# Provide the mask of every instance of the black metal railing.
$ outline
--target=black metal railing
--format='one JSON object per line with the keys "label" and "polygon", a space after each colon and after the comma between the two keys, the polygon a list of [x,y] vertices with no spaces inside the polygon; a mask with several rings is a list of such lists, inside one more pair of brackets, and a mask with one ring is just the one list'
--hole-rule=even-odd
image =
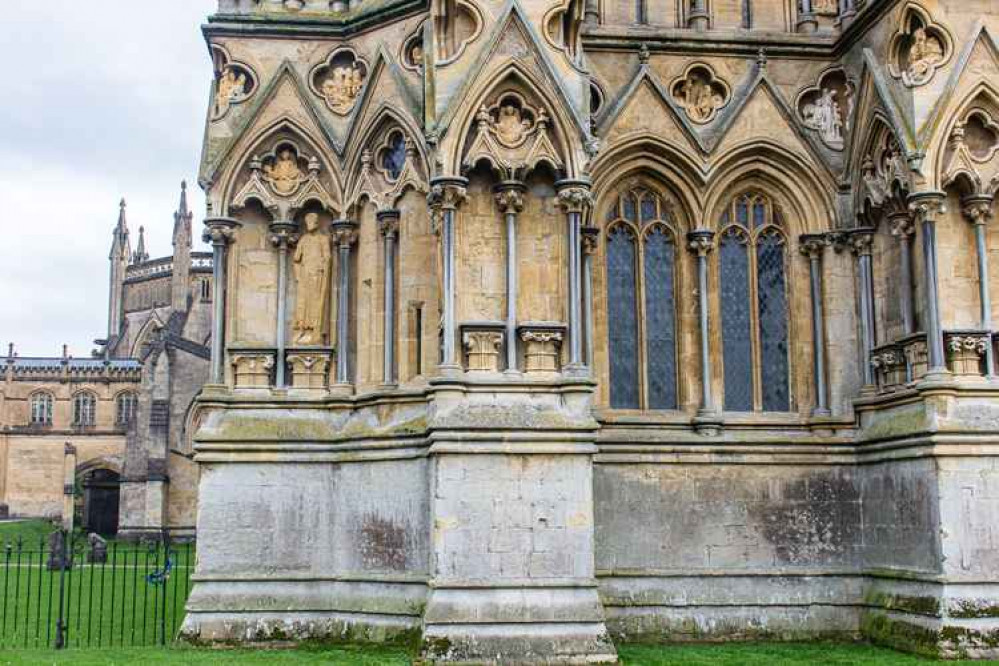
{"label": "black metal railing", "polygon": [[168,539],[145,544],[123,543],[59,531],[48,537],[17,540],[3,544],[0,561],[0,648],[28,648],[127,647],[165,645],[174,639],[183,620],[195,555],[194,543],[172,543]]}

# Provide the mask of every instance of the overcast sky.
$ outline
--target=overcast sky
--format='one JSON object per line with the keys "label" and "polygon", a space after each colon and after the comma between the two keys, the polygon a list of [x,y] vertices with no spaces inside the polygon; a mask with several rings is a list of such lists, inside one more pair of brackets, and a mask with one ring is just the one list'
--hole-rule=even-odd
{"label": "overcast sky", "polygon": [[106,335],[108,254],[120,198],[125,197],[133,244],[141,224],[146,228],[147,249],[153,258],[171,254],[172,213],[177,207],[180,180],[189,180],[196,225],[200,227],[205,203],[196,182],[212,66],[199,28],[215,6],[215,0],[1,0],[4,14],[0,23],[0,62],[4,62],[0,119],[0,277],[0,343],[14,342],[20,355],[58,355],[64,342],[74,356],[89,356],[93,339]]}

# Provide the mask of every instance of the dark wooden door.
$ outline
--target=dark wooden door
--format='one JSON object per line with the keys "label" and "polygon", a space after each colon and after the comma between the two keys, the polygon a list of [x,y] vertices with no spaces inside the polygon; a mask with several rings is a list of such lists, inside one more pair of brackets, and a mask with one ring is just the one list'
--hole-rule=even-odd
{"label": "dark wooden door", "polygon": [[84,480],[84,527],[86,531],[108,536],[116,534],[118,527],[120,496],[120,478],[118,474],[110,470],[100,469],[88,473]]}

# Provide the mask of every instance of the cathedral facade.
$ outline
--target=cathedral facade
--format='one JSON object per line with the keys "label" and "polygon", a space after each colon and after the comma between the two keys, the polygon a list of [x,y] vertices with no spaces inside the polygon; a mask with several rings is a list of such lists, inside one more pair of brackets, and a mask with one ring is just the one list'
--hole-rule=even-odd
{"label": "cathedral facade", "polygon": [[999,239],[989,228],[999,181],[999,9],[990,0],[383,0],[223,0],[203,30],[215,70],[200,177],[210,203],[204,236],[214,248],[210,377],[188,419],[200,472],[198,515],[199,564],[183,633],[199,642],[348,637],[379,641],[416,639],[433,663],[613,663],[615,641],[862,636],[914,652],[978,657],[999,655],[999,400],[990,291]]}

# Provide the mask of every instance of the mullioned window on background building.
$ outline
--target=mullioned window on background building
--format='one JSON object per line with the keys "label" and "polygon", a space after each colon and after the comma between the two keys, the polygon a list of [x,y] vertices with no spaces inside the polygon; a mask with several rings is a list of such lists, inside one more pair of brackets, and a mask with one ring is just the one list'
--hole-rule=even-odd
{"label": "mullioned window on background building", "polygon": [[129,425],[134,419],[136,414],[138,401],[137,395],[131,392],[127,392],[118,395],[116,399],[116,425]]}
{"label": "mullioned window on background building", "polygon": [[42,426],[51,426],[53,421],[53,406],[54,400],[52,394],[45,392],[40,392],[32,395],[30,399],[30,421],[31,425]]}
{"label": "mullioned window on background building", "polygon": [[76,394],[73,399],[73,426],[93,426],[96,422],[96,396],[92,393],[87,391],[83,391]]}

